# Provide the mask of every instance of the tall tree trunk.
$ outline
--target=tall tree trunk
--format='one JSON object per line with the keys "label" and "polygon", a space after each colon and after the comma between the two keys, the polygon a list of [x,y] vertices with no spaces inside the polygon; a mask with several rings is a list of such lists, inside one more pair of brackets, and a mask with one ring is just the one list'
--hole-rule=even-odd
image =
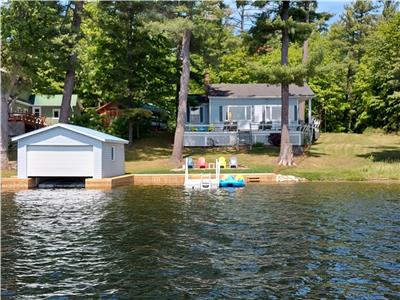
{"label": "tall tree trunk", "polygon": [[180,83],[181,69],[182,71],[181,64],[180,54],[181,50],[180,47],[177,47],[176,54],[176,59],[175,68],[177,79],[175,90],[175,116],[176,120],[178,118],[179,104]]}
{"label": "tall tree trunk", "polygon": [[174,141],[173,152],[171,158],[172,163],[178,166],[182,159],[183,149],[184,130],[186,117],[187,105],[188,88],[190,76],[190,48],[191,30],[186,28],[183,35],[182,46],[182,71],[180,83],[179,103],[177,120]]}
{"label": "tall tree trunk", "polygon": [[[299,108],[298,106],[299,116],[299,121],[304,124],[305,118],[305,99],[301,99],[299,102]],[[307,62],[308,58],[308,39],[306,39],[303,44],[302,47],[302,63],[304,66]],[[305,0],[303,2],[305,13],[305,23],[309,23],[309,15],[310,1],[312,0]],[[306,78],[304,78],[304,82],[306,83]]]}
{"label": "tall tree trunk", "polygon": [[8,155],[9,135],[8,126],[9,106],[9,102],[10,96],[15,85],[17,81],[17,76],[13,75],[10,79],[9,85],[3,81],[1,91],[1,126],[0,147],[1,165],[1,169],[7,169],[9,164]]}
{"label": "tall tree trunk", "polygon": [[348,122],[347,126],[348,128],[348,132],[352,132],[352,120],[353,116],[352,109],[353,111],[352,87],[352,76],[353,78],[352,72],[350,67],[349,66],[347,71],[346,78],[346,93],[345,97],[346,101],[349,105],[348,118]]}
{"label": "tall tree trunk", "polygon": [[[72,54],[71,54],[64,84],[64,88],[59,120],[60,123],[68,123],[69,116],[71,115],[71,99],[73,92],[75,77],[75,70],[77,62],[77,56],[76,49],[74,49]],[[72,25],[72,31],[79,36],[81,20],[81,15],[83,8],[83,1],[75,1],[75,5],[74,9]],[[77,38],[74,43],[74,48],[76,47],[79,41],[79,38]]]}
{"label": "tall tree trunk", "polygon": [[133,144],[133,122],[134,121],[130,120],[128,122],[128,138],[129,142],[128,146],[131,147]]}
{"label": "tall tree trunk", "polygon": [[[308,57],[308,39],[306,39],[303,44],[302,49],[302,63],[305,64],[306,64]],[[310,0],[306,0],[305,2],[304,0],[305,18],[305,23],[309,23],[309,14]]]}
{"label": "tall tree trunk", "polygon": [[244,3],[241,7],[240,20],[240,32],[242,33],[244,32],[244,28],[245,14],[245,5]]}
{"label": "tall tree trunk", "polygon": [[[289,115],[289,84],[285,82],[281,84],[281,95],[282,99],[281,114],[281,141],[280,150],[279,165],[293,165],[293,151],[292,146],[289,139],[289,129],[288,125]],[[282,31],[281,65],[288,65],[289,36],[288,29],[286,25]],[[289,10],[289,1],[282,1],[282,19],[284,22],[288,20]]]}

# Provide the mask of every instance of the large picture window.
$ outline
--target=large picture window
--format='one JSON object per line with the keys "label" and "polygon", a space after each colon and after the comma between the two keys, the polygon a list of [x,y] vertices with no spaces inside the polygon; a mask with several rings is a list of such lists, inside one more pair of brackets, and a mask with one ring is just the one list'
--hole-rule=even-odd
{"label": "large picture window", "polygon": [[265,121],[281,121],[281,106],[279,105],[269,105],[265,106]]}
{"label": "large picture window", "polygon": [[227,109],[227,113],[226,120],[231,121],[250,120],[251,120],[252,116],[251,111],[251,106],[228,106]]}

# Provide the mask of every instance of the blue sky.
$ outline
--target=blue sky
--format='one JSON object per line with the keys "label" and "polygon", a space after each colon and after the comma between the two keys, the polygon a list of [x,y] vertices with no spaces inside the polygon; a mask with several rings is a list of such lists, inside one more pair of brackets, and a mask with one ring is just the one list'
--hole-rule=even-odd
{"label": "blue sky", "polygon": [[330,13],[334,15],[327,23],[331,24],[335,22],[339,19],[340,14],[342,14],[344,10],[344,6],[352,2],[351,0],[338,0],[334,1],[330,0],[322,0],[318,1],[318,7],[317,11],[320,12],[326,12]]}
{"label": "blue sky", "polygon": [[[354,1],[351,0],[318,0],[318,6],[317,11],[320,12],[325,12],[329,13],[333,15],[331,19],[329,19],[327,23],[330,25],[339,20],[340,16],[344,11],[345,9],[345,5],[350,4]],[[225,0],[225,4],[226,3],[233,8],[237,5],[235,5],[235,0]],[[248,28],[252,25],[248,21],[245,27]],[[378,4],[376,0],[372,1],[376,4]],[[379,12],[380,10],[381,9],[376,10]]]}

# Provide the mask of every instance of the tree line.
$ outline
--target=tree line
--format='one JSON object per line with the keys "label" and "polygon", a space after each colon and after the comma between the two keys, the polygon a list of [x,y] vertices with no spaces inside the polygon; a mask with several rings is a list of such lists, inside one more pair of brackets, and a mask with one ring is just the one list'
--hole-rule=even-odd
{"label": "tree line", "polygon": [[[72,92],[78,94],[85,107],[95,107],[111,101],[123,102],[129,107],[136,120],[143,110],[143,104],[151,103],[168,112],[170,126],[175,129],[173,161],[180,161],[182,154],[183,131],[188,93],[204,93],[203,75],[208,72],[211,83],[276,83],[282,86],[283,102],[288,96],[288,85],[308,83],[315,93],[313,113],[322,120],[322,129],[326,131],[345,132],[361,132],[368,127],[381,128],[388,132],[400,131],[400,17],[396,1],[355,1],[348,4],[337,22],[328,27],[329,13],[317,13],[318,1],[238,1],[229,3],[222,1],[109,1],[105,2],[57,1],[15,1],[3,2],[1,7],[2,107],[2,158],[8,144],[6,122],[9,103],[23,90],[28,88],[38,94],[63,93],[63,106],[59,120],[67,123],[69,115],[69,103]],[[291,164],[291,151],[287,148],[283,133],[281,159],[282,164]],[[282,119],[284,128],[287,105],[282,105]]]}

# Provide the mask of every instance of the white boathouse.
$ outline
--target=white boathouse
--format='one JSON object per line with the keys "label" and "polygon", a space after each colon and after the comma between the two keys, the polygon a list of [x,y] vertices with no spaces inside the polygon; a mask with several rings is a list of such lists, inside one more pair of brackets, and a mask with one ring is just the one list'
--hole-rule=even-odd
{"label": "white boathouse", "polygon": [[128,141],[111,135],[87,128],[68,124],[59,123],[51,126],[42,128],[13,138],[12,140],[18,142],[18,178],[65,177],[103,178],[123,175],[125,172],[125,157],[124,146]]}

